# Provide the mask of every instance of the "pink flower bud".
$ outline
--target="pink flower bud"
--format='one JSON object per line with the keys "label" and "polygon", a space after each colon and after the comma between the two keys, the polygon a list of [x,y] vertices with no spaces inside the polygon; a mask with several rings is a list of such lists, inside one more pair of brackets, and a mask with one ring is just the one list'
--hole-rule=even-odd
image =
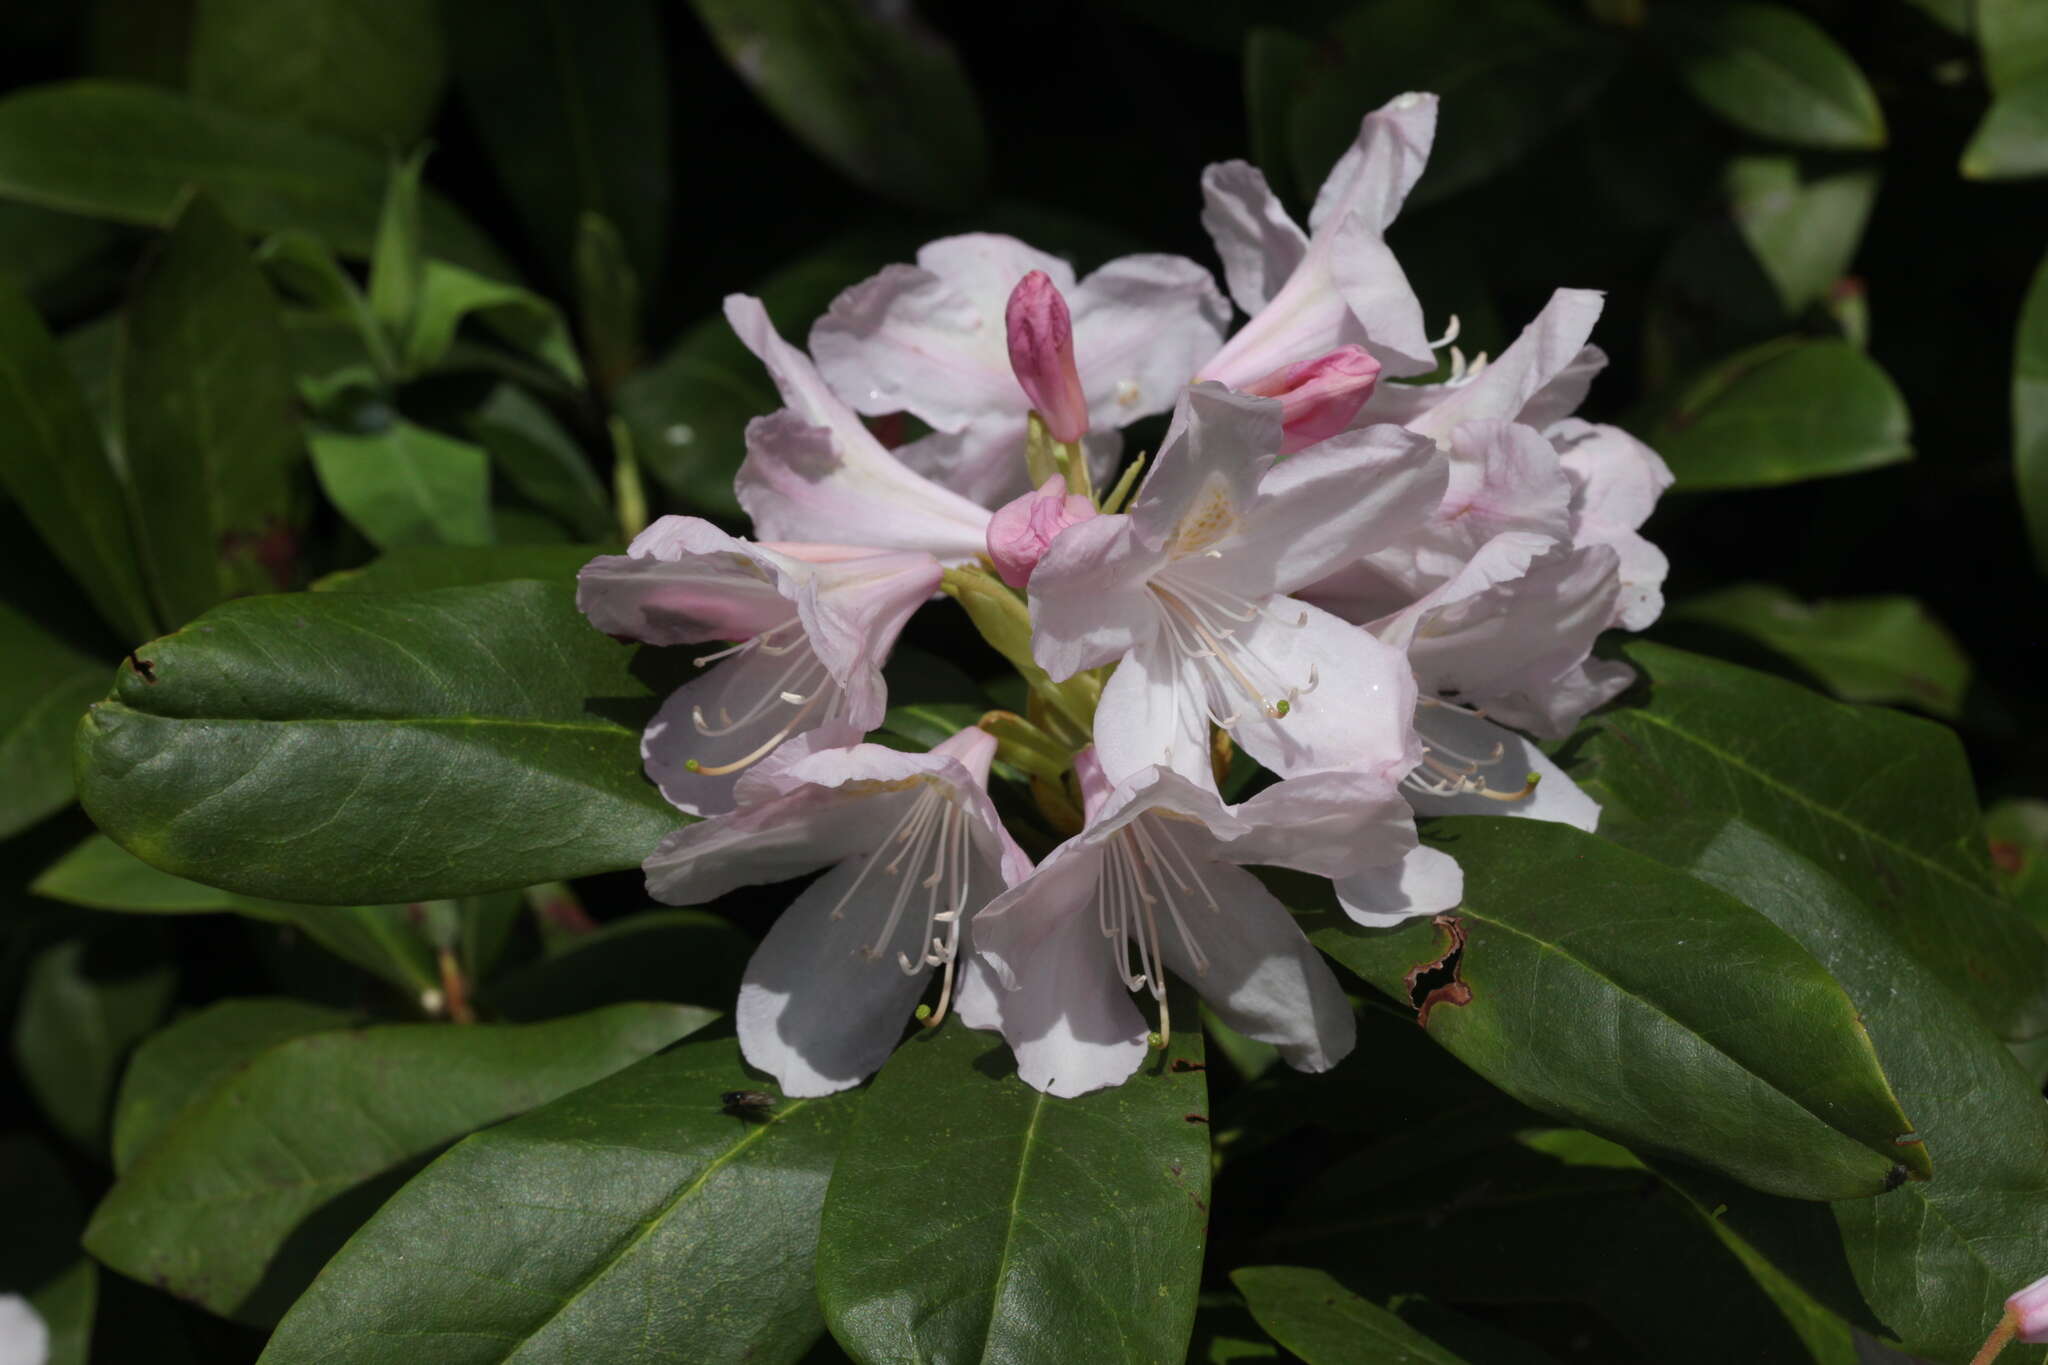
{"label": "pink flower bud", "polygon": [[1088,498],[1068,493],[1063,478],[1054,475],[1035,491],[1022,495],[996,511],[989,522],[986,546],[1002,580],[1013,588],[1024,589],[1034,568],[1061,531],[1098,514]]}
{"label": "pink flower bud", "polygon": [[1284,366],[1243,387],[1243,392],[1282,400],[1284,435],[1281,454],[1291,454],[1344,431],[1373,392],[1381,366],[1362,346],[1346,345],[1314,359]]}
{"label": "pink flower bud", "polygon": [[2037,1344],[2048,1342],[2048,1277],[2043,1277],[2006,1299],[2006,1310],[2017,1323],[2019,1340],[2026,1343]]}
{"label": "pink flower bud", "polygon": [[1088,407],[1076,369],[1071,321],[1067,304],[1052,280],[1042,271],[1030,271],[1013,290],[1005,310],[1009,353],[1016,378],[1055,440],[1068,443],[1078,442],[1088,431]]}

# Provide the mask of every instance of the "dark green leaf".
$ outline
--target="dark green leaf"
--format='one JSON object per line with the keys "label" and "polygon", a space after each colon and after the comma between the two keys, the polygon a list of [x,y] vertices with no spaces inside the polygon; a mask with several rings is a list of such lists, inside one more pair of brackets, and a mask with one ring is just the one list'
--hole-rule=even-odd
{"label": "dark green leaf", "polygon": [[[78,1236],[83,1224],[83,1211],[63,1167],[52,1152],[23,1134],[0,1138],[0,1206],[7,1210],[7,1237],[0,1244],[0,1293],[23,1294],[50,1334],[48,1357],[21,1355],[17,1357],[41,1365],[88,1365],[98,1287],[97,1267],[78,1248]],[[20,1351],[11,1338],[7,1345]]]}
{"label": "dark green leaf", "polygon": [[451,35],[456,79],[465,107],[502,181],[551,271],[569,274],[580,213],[599,212],[619,228],[642,280],[655,279],[665,252],[671,180],[667,51],[653,0],[611,0],[600,6],[574,5],[568,0],[452,0],[443,7]]}
{"label": "dark green leaf", "polygon": [[18,288],[40,306],[49,307],[46,296],[50,291],[61,290],[74,274],[105,253],[122,235],[116,227],[21,203],[0,203],[0,260]]}
{"label": "dark green leaf", "polygon": [[1880,703],[1910,703],[1951,721],[1959,717],[1971,674],[1971,664],[1947,630],[1916,600],[1906,597],[1877,597],[1803,603],[1779,587],[1745,583],[1686,600],[1671,609],[1669,617],[1706,622],[1753,637],[1806,670],[1845,701]]}
{"label": "dark green leaf", "polygon": [[1627,653],[1651,678],[1651,705],[1605,712],[1595,723],[1587,749],[1606,807],[1602,829],[1712,815],[1739,816],[1838,877],[1907,949],[1968,1002],[2000,1037],[2021,1041],[2048,1032],[2048,947],[2030,924],[1997,901],[1968,768],[1952,731],[1889,709],[1841,706],[1792,683],[1676,650],[1640,643]]}
{"label": "dark green leaf", "polygon": [[1448,6],[1429,0],[1368,0],[1337,23],[1325,43],[1330,56],[1315,63],[1293,108],[1291,145],[1296,184],[1308,195],[1357,135],[1362,116],[1404,91],[1429,90],[1441,95],[1440,124],[1427,169],[1408,202],[1415,207],[1457,193],[1515,164],[1591,102],[1614,72],[1618,48],[1609,35],[1563,19],[1539,0],[1471,0]]}
{"label": "dark green leaf", "polygon": [[640,776],[639,727],[660,694],[628,670],[635,654],[589,628],[566,589],[528,581],[414,594],[306,594],[238,600],[145,649],[154,681],[124,668],[112,697],[91,710],[79,731],[80,797],[101,828],[138,856],[168,871],[249,894],[323,903],[366,903],[456,896],[638,865],[662,835],[683,821]]}
{"label": "dark green leaf", "polygon": [[1244,77],[1246,112],[1252,162],[1261,168],[1276,195],[1288,198],[1290,174],[1290,130],[1297,94],[1306,78],[1314,48],[1309,41],[1282,28],[1258,27],[1246,34],[1244,45]]}
{"label": "dark green leaf", "polygon": [[1240,1362],[1278,1360],[1279,1348],[1265,1336],[1238,1295],[1227,1293],[1208,1293],[1200,1296],[1193,1335],[1187,1356],[1190,1365],[1236,1365]]}
{"label": "dark green leaf", "polygon": [[515,385],[501,383],[469,420],[469,431],[488,452],[506,478],[534,505],[564,522],[580,538],[598,543],[619,532],[604,489],[592,469],[588,457],[539,402]]}
{"label": "dark green leaf", "polygon": [[275,301],[240,235],[208,197],[187,200],[161,253],[141,279],[128,314],[120,367],[125,463],[133,488],[148,580],[164,620],[180,624],[227,597],[289,587],[295,549],[294,484],[304,446],[295,414],[293,383]]}
{"label": "dark green leaf", "polygon": [[507,1017],[520,1020],[555,1017],[622,1000],[664,1000],[730,1011],[738,981],[755,944],[723,917],[701,910],[661,910],[638,913],[571,940],[559,954],[509,975],[488,991],[487,1002]]}
{"label": "dark green leaf", "polygon": [[586,211],[579,220],[575,256],[576,293],[580,326],[599,394],[609,396],[639,365],[640,282],[627,256],[625,244],[616,226],[601,214]]}
{"label": "dark green leaf", "polygon": [[[2048,1113],[2033,1082],[1951,991],[1900,951],[1842,884],[1785,846],[1735,820],[1680,822],[1639,833],[1644,846],[1752,905],[1816,954],[1856,1000],[1889,1074],[1915,1118],[1939,1175],[1932,1181],[1911,1184],[1876,1199],[1840,1202],[1831,1209],[1841,1239],[1833,1264],[1788,1257],[1778,1263],[1818,1295],[1828,1296],[1848,1266],[1870,1310],[1915,1353],[1943,1359],[1965,1359],[1992,1329],[2007,1294],[2029,1281],[2048,1258]],[[1812,1219],[1814,1210],[1741,1192],[1712,1194],[1729,1229],[1775,1260],[1788,1229]]]}
{"label": "dark green leaf", "polygon": [[1191,1330],[1206,1230],[1210,1169],[1207,1098],[1199,1030],[1181,1030],[1124,1085],[1073,1099],[1055,1099],[1022,1083],[999,1036],[963,1028],[957,1020],[908,1041],[879,1073],[840,1154],[826,1202],[818,1254],[818,1295],[835,1338],[858,1361],[1102,1358],[1111,1342],[1122,1360],[1181,1360]]}
{"label": "dark green leaf", "polygon": [[114,1109],[112,1151],[115,1170],[122,1173],[177,1117],[211,1091],[217,1083],[275,1045],[303,1035],[342,1028],[351,1018],[341,1011],[290,999],[228,999],[188,1014],[148,1038],[138,1047],[123,1077]]}
{"label": "dark green leaf", "polygon": [[567,1020],[531,1025],[390,1025],[309,1034],[275,1044],[230,1074],[172,1121],[117,1182],[94,1214],[84,1240],[101,1262],[222,1313],[260,1324],[274,1321],[357,1223],[423,1162],[455,1138],[600,1080],[702,1025],[709,1016],[687,1007],[632,1003]]}
{"label": "dark green leaf", "polygon": [[[0,278],[0,481],[32,522],[41,537],[119,635],[134,640],[146,639],[157,629],[142,576],[128,516],[126,495],[78,386],[37,314],[11,285]],[[0,122],[4,122],[5,101],[0,101]]]}
{"label": "dark green leaf", "polygon": [[425,266],[425,249],[421,237],[421,182],[426,160],[425,151],[419,151],[394,163],[385,191],[371,256],[368,285],[368,306],[372,317],[385,337],[405,339],[420,306]]}
{"label": "dark green leaf", "polygon": [[1973,180],[2021,179],[2048,175],[2048,70],[2040,70],[2015,83],[1996,97],[1965,149],[1960,164],[1961,174]]}
{"label": "dark green leaf", "polygon": [[[315,317],[342,333],[343,344],[336,347],[340,359],[308,367],[304,356],[294,357],[302,376],[310,367],[327,386],[333,385],[336,371],[355,369],[363,359],[369,361],[371,374],[365,378],[388,384],[397,378],[397,366],[388,341],[359,285],[342,267],[326,244],[312,234],[296,230],[279,233],[262,242],[256,256],[282,290],[310,305],[311,314],[291,310],[283,315],[284,324],[303,334]],[[308,350],[306,336],[296,335],[292,341],[302,350]]]}
{"label": "dark green leaf", "polygon": [[1984,66],[1993,89],[2002,92],[2048,71],[2048,16],[2034,0],[1976,0],[1973,7]]}
{"label": "dark green leaf", "polygon": [[1776,4],[1695,2],[1651,8],[1651,32],[1677,67],[1682,80],[1698,99],[1736,128],[1795,145],[1827,149],[1874,149],[1886,144],[1886,127],[1877,99],[1854,62],[1823,29],[1795,11]]}
{"label": "dark green leaf", "polygon": [[1728,180],[1736,225],[1776,288],[1788,315],[1795,315],[1825,295],[1848,272],[1878,191],[1879,176],[1873,171],[1846,171],[1802,183],[1797,159],[1783,156],[1738,157],[1729,167]]}
{"label": "dark green leaf", "polygon": [[416,374],[438,367],[449,357],[460,323],[472,316],[504,340],[539,359],[572,384],[581,386],[584,375],[564,322],[552,304],[532,292],[445,262],[426,261],[417,306],[403,349],[405,371]]}
{"label": "dark green leaf", "polygon": [[398,418],[382,430],[364,435],[317,428],[308,432],[314,467],[323,491],[345,518],[381,549],[426,545],[482,546],[492,541],[488,458],[483,449]]}
{"label": "dark green leaf", "polygon": [[138,964],[92,951],[87,942],[73,938],[42,951],[31,966],[14,1025],[13,1052],[25,1083],[59,1131],[88,1149],[104,1152],[110,1102],[126,1052],[159,1022],[176,986],[176,971],[165,963]]}
{"label": "dark green leaf", "polygon": [[2044,257],[2031,282],[2022,307],[2014,350],[2012,392],[2015,473],[2021,508],[2033,546],[2036,562],[2048,573],[2048,257]]}
{"label": "dark green leaf", "polygon": [[2048,933],[2048,802],[2026,799],[2005,800],[1986,812],[1985,823],[1994,868],[2014,905]]}
{"label": "dark green leaf", "polygon": [[1462,947],[1455,973],[1469,997],[1436,999],[1425,1027],[1450,1052],[1514,1097],[1642,1151],[1679,1154],[1755,1186],[1800,1199],[1843,1198],[1882,1193],[1899,1164],[1923,1179],[1930,1171],[1924,1148],[1897,1140],[1912,1132],[1847,995],[1799,944],[1739,901],[1570,826],[1530,820],[1462,817],[1437,823],[1437,838],[1465,870],[1465,901],[1452,934],[1425,920],[1391,931],[1360,931],[1335,910],[1322,910],[1310,932],[1319,947],[1391,995],[1408,995],[1408,973]]}
{"label": "dark green leaf", "polygon": [[516,579],[536,579],[573,588],[578,571],[596,555],[620,553],[617,545],[507,545],[482,547],[417,547],[388,552],[367,566],[326,576],[314,585],[314,591],[346,593],[414,592],[438,588],[482,585]]}
{"label": "dark green leaf", "polygon": [[1692,490],[1761,487],[1867,470],[1910,458],[1910,419],[1904,401],[1882,369],[1848,342],[1831,339],[1806,340],[1786,338],[1767,342],[1723,361],[1693,383],[1662,418],[1649,438],[1671,467],[1681,488]]}
{"label": "dark green leaf", "polygon": [[86,707],[104,693],[107,667],[75,651],[5,604],[0,602],[0,658],[7,660],[0,672],[0,838],[8,838],[71,802],[73,791],[68,754],[71,735]]}
{"label": "dark green leaf", "polygon": [[1353,1292],[1324,1271],[1300,1267],[1270,1266],[1239,1269],[1230,1275],[1257,1321],[1279,1342],[1308,1365],[1465,1365],[1461,1358],[1439,1346],[1392,1311]]}
{"label": "dark green leaf", "polygon": [[430,122],[447,73],[438,6],[410,0],[198,0],[191,44],[191,89],[202,99],[256,116],[350,138],[381,152],[413,142]]}
{"label": "dark green leaf", "polygon": [[[237,225],[255,233],[304,228],[353,257],[369,255],[388,169],[381,156],[342,140],[251,117],[160,89],[109,81],[79,81],[28,88],[0,99],[0,197],[110,220],[154,226],[164,222],[188,187],[196,184],[214,195]],[[432,254],[496,276],[508,273],[495,248],[446,203],[430,195],[423,206],[426,240]]]}
{"label": "dark green leaf", "polygon": [[[731,484],[745,454],[744,428],[751,419],[774,411],[782,403],[762,369],[720,316],[708,317],[686,332],[660,361],[628,379],[618,388],[615,407],[630,429],[636,452],[666,490],[710,515],[740,516]],[[755,289],[777,325],[791,335],[801,335],[840,291],[862,279],[888,261],[887,251],[871,242],[843,241],[782,270]]]}
{"label": "dark green leaf", "polygon": [[821,1330],[811,1273],[819,1204],[856,1096],[780,1101],[762,1118],[726,1113],[722,1094],[760,1086],[729,1039],[687,1044],[515,1120],[467,1138],[414,1179],[360,1231],[284,1321],[262,1359],[269,1365],[345,1358],[368,1365],[418,1361],[424,1351],[439,1365],[487,1365],[514,1356],[598,1361],[657,1360],[795,1362]]}
{"label": "dark green leaf", "polygon": [[695,9],[730,64],[792,132],[838,170],[869,189],[923,208],[950,209],[973,202],[986,176],[986,137],[974,93],[952,49],[905,4],[881,11],[846,0],[693,0]]}

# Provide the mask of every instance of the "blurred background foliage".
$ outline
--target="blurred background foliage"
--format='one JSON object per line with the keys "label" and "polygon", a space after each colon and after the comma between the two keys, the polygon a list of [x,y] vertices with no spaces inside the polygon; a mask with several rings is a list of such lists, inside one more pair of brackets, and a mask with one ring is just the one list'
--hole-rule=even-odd
{"label": "blurred background foliage", "polygon": [[[730,489],[744,423],[776,399],[717,311],[726,292],[757,292],[794,339],[842,288],[948,232],[1008,231],[1088,267],[1133,249],[1212,257],[1197,217],[1204,164],[1251,158],[1298,215],[1366,111],[1406,88],[1443,95],[1436,155],[1390,239],[1437,327],[1456,314],[1464,353],[1497,352],[1559,284],[1607,291],[1598,342],[1613,359],[1584,411],[1649,439],[1679,475],[1649,531],[1673,562],[1661,640],[1951,723],[1969,750],[2001,872],[2032,916],[2048,924],[2048,691],[2041,687],[2048,497],[2048,7],[2035,0],[1584,0],[972,4],[891,0],[604,0],[96,0],[0,6],[0,467],[0,887],[0,986],[19,1074],[0,1089],[7,1207],[42,1201],[0,1284],[32,1285],[71,1359],[252,1359],[280,1308],[183,1291],[247,1327],[92,1267],[69,1234],[141,1137],[113,1098],[129,1051],[176,1011],[242,994],[301,998],[249,1027],[268,1044],[343,1020],[452,1012],[449,981],[495,981],[497,1015],[530,1020],[731,978],[745,935],[686,911],[589,932],[643,901],[631,872],[453,902],[314,910],[160,876],[91,834],[68,780],[71,725],[129,651],[232,595],[453,581],[567,571],[653,513],[689,510],[738,524]],[[1789,1285],[1742,1269],[1706,1231],[1658,1243],[1642,1227],[1688,1217],[1677,1196],[1576,1134],[1530,1139],[1532,1117],[1488,1090],[1487,1161],[1507,1142],[1533,1189],[1571,1191],[1584,1238],[1660,1249],[1670,1263],[1507,1293],[1516,1329],[1569,1359],[1693,1359],[1701,1347],[1640,1312],[1647,1280],[1736,1273],[1735,1296],[1777,1302],[1752,1359],[1844,1359]],[[1308,1271],[1256,1269],[1324,1232],[1271,1215],[1358,1176],[1343,1154],[1429,1106],[1385,1091],[1304,1136],[1283,1122],[1304,1099],[1251,1055],[1220,1077],[1219,1148],[1279,1141],[1301,1164],[1220,1190],[1196,1351],[1216,1360],[1274,1356],[1258,1325],[1307,1360],[1338,1360],[1289,1305],[1333,1301]],[[1484,1225],[1496,1177],[1447,1173],[1470,1205],[1391,1208],[1375,1236],[1430,1230],[1428,1267],[1484,1255],[1542,1280],[1553,1241],[1514,1251],[1510,1228]],[[1386,1030],[1385,1056],[1418,1096],[1466,1082],[1408,1059],[1413,1031]],[[920,621],[907,643],[979,669],[954,623]],[[1483,1321],[1433,1333],[1487,1360]],[[960,671],[911,653],[927,680]]]}

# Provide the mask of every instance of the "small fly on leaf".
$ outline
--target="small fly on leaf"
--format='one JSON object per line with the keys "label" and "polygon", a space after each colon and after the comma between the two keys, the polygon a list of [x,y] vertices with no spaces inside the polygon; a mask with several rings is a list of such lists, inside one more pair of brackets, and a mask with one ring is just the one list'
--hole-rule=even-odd
{"label": "small fly on leaf", "polygon": [[721,1094],[723,1110],[726,1114],[746,1120],[756,1120],[765,1119],[776,1103],[776,1097],[768,1092],[757,1090],[734,1090]]}

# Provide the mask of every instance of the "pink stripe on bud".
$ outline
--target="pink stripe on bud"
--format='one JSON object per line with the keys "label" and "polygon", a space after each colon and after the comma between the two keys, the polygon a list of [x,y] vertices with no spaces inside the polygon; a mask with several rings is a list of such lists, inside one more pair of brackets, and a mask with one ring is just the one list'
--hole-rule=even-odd
{"label": "pink stripe on bud", "polygon": [[1281,454],[1291,454],[1344,431],[1373,392],[1381,368],[1379,363],[1359,345],[1345,345],[1312,360],[1285,365],[1243,388],[1245,393],[1282,400],[1284,435]]}
{"label": "pink stripe on bud", "polygon": [[1088,431],[1088,408],[1076,367],[1070,314],[1066,302],[1050,278],[1043,271],[1032,271],[1019,282],[1008,300],[1006,319],[1009,355],[1019,383],[1055,440],[1067,443],[1078,442]]}
{"label": "pink stripe on bud", "polygon": [[994,512],[987,531],[987,549],[1003,581],[1013,588],[1024,589],[1033,570],[1056,536],[1068,527],[1098,514],[1089,498],[1068,493],[1063,477],[1054,475],[1035,491],[1021,496]]}

